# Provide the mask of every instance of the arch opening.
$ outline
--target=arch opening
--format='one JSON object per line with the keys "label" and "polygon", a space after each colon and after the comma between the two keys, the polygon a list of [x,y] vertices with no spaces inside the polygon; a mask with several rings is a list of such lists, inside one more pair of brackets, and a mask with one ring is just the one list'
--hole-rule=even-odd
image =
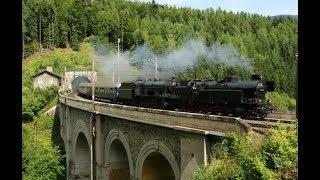
{"label": "arch opening", "polygon": [[153,152],[148,155],[143,164],[142,173],[142,180],[164,180],[162,179],[171,180],[175,180],[175,177],[174,172],[169,162],[161,153],[157,152]]}
{"label": "arch opening", "polygon": [[82,132],[80,133],[79,134],[76,142],[75,157],[75,179],[90,179],[91,161],[90,154],[90,150],[88,142],[84,134]]}
{"label": "arch opening", "polygon": [[79,76],[75,78],[74,78],[71,83],[71,85],[72,91],[77,92],[79,92],[79,87],[80,83],[84,83],[84,82],[88,83],[92,83],[91,82],[88,77],[84,76]]}
{"label": "arch opening", "polygon": [[125,180],[130,179],[130,175],[129,164],[127,153],[125,148],[121,141],[119,139],[115,139],[111,144],[109,152],[108,172],[109,178],[111,180]]}

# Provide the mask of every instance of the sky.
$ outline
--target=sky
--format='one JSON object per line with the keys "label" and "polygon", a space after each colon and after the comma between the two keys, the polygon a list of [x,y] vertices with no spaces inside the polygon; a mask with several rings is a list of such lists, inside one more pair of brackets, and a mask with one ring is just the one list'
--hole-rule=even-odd
{"label": "sky", "polygon": [[[298,15],[298,0],[155,0],[155,2],[159,4],[163,4],[174,5],[178,7],[188,7],[200,9],[205,9],[211,7],[216,10],[219,6],[223,10],[231,11],[235,12],[239,12],[243,11],[249,13],[255,13],[260,14],[265,16],[284,15]],[[150,2],[153,0],[135,0],[138,1],[146,2]]]}

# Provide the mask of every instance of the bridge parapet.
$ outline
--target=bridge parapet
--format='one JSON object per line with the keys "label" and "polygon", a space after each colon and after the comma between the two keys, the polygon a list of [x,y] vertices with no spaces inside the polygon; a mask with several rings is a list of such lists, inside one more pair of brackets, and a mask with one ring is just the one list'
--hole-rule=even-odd
{"label": "bridge parapet", "polygon": [[[179,130],[193,132],[203,134],[209,134],[217,136],[222,136],[226,133],[231,132],[247,133],[250,129],[250,126],[243,122],[242,122],[240,118],[222,116],[201,114],[196,113],[180,112],[156,109],[145,108],[114,104],[107,103],[101,102],[95,102],[94,106],[95,108],[95,113],[128,120],[149,124],[171,128]],[[93,112],[92,106],[92,101],[86,99],[74,97],[69,97],[64,95],[60,95],[59,100],[60,102],[69,106],[91,112]]]}

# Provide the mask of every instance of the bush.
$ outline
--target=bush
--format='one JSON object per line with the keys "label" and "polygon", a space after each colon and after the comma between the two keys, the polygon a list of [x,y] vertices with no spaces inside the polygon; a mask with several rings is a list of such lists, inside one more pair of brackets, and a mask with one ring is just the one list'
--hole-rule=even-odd
{"label": "bush", "polygon": [[214,146],[212,150],[214,155],[212,158],[212,162],[206,166],[202,167],[196,171],[195,178],[197,180],[222,179],[284,179],[282,178],[291,179],[297,179],[297,154],[298,150],[297,137],[297,126],[293,127],[279,127],[270,131],[261,141],[258,141],[254,138],[250,136],[243,136],[235,133],[229,134],[219,143]]}
{"label": "bush", "polygon": [[46,103],[50,102],[50,100],[52,100],[58,93],[58,87],[52,86],[50,87],[48,87],[44,89],[40,89],[36,88],[34,92],[37,97],[40,97],[37,99],[40,99],[44,101],[46,101]]}
{"label": "bush", "polygon": [[23,87],[22,90],[22,119],[24,120],[28,120],[26,121],[32,120],[34,115],[36,115],[33,112],[32,108],[29,101],[30,101],[30,99],[29,95],[33,94],[32,93],[32,92],[29,88],[25,87]]}
{"label": "bush", "polygon": [[252,147],[254,146],[251,138],[249,137],[245,137],[238,134],[231,134],[227,136],[225,140],[223,140],[221,149],[224,154],[224,156],[219,156],[222,158],[233,157],[237,163],[241,168],[244,171],[243,176],[247,179],[261,179],[259,178],[268,179],[272,179],[273,175],[274,174],[267,169],[266,168],[264,162],[262,161],[259,153],[257,153],[257,149]]}
{"label": "bush", "polygon": [[222,179],[227,179],[225,178],[234,179],[244,179],[244,174],[243,169],[238,166],[236,162],[232,159],[221,160],[219,159],[214,159],[215,163],[211,163],[207,166],[200,169],[196,172],[195,179],[198,180],[203,180]]}
{"label": "bush", "polygon": [[263,139],[261,149],[261,153],[266,164],[269,169],[276,170],[280,173],[280,176],[294,176],[296,168],[298,164],[298,149],[297,128],[288,126],[286,127],[280,125],[277,129],[271,130],[269,134]]}
{"label": "bush", "polygon": [[28,103],[23,103],[22,108],[22,120],[28,121],[32,120],[35,114],[33,112],[30,106],[28,106]]}
{"label": "bush", "polygon": [[47,146],[35,139],[31,131],[26,127],[28,126],[23,126],[22,150],[22,175],[23,179],[49,179],[47,180],[56,179],[60,175],[64,168],[60,163],[61,157],[59,154],[59,150],[55,147]]}
{"label": "bush", "polygon": [[276,110],[288,110],[292,111],[296,110],[296,100],[289,97],[286,93],[272,92],[268,92],[266,95],[266,97],[271,103]]}
{"label": "bush", "polygon": [[49,87],[45,89],[37,89],[34,91],[30,91],[27,93],[23,94],[22,107],[22,114],[23,120],[32,120],[35,115],[37,115],[39,111],[45,107],[47,103],[51,101],[57,96],[58,92],[58,88],[56,87]]}

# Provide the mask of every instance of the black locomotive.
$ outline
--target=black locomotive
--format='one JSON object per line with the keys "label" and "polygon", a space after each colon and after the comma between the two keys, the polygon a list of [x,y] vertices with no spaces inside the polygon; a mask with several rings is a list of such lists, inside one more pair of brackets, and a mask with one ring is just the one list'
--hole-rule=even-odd
{"label": "black locomotive", "polygon": [[[231,115],[233,116],[249,118],[265,118],[271,109],[269,102],[265,98],[266,91],[273,91],[274,87],[273,82],[263,82],[259,75],[252,75],[251,80],[245,81],[238,81],[235,76],[229,76],[222,80],[217,81],[211,80],[197,80],[177,82],[174,78],[171,80],[138,80],[131,82],[123,82],[115,87],[95,87],[95,97],[115,103],[137,106],[163,109],[184,111],[211,114]],[[90,83],[79,83],[79,95],[90,97],[92,94],[92,87]]]}

